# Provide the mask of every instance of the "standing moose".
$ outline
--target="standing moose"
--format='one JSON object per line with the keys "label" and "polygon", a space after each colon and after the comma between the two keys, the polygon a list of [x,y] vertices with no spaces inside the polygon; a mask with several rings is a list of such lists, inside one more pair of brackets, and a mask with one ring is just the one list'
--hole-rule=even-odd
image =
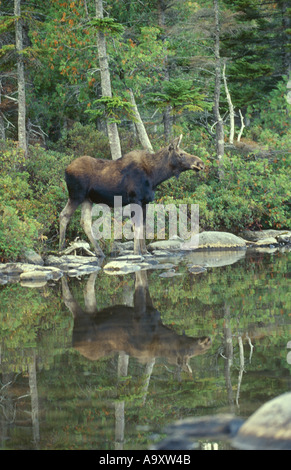
{"label": "standing moose", "polygon": [[[68,201],[60,216],[60,235],[59,246],[60,250],[64,249],[66,229],[71,218],[78,206],[82,204],[81,217],[81,224],[94,249],[97,256],[104,256],[102,251],[93,235],[92,228],[92,209],[93,203],[106,204],[110,207],[114,207],[114,196],[122,196],[122,205],[137,204],[143,208],[143,219],[136,223],[135,230],[140,230],[145,220],[146,212],[146,205],[154,200],[154,192],[158,185],[173,176],[179,177],[180,173],[189,170],[199,171],[204,169],[204,164],[201,159],[180,149],[181,135],[168,146],[153,154],[145,150],[134,150],[117,160],[96,159],[89,156],[83,156],[76,159],[66,168],[65,177],[69,195]],[[144,238],[134,236],[134,254],[140,254],[146,251]]]}

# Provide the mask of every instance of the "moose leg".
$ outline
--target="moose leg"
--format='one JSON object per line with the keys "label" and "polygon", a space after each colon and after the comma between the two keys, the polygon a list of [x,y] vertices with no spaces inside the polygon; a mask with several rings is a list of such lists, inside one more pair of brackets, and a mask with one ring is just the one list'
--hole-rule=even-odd
{"label": "moose leg", "polygon": [[65,304],[73,315],[74,319],[75,319],[80,315],[82,314],[82,310],[81,308],[74,298],[70,291],[67,279],[63,276],[61,280],[62,288],[62,294],[63,300]]}
{"label": "moose leg", "polygon": [[104,257],[103,251],[102,251],[93,235],[92,228],[92,208],[93,204],[89,201],[87,200],[82,203],[81,220],[81,224],[84,231],[94,248],[95,252],[97,256]]}
{"label": "moose leg", "polygon": [[75,201],[74,201],[69,198],[67,203],[65,207],[61,213],[60,212],[59,227],[59,250],[61,251],[65,246],[65,241],[66,229],[69,222],[72,216],[79,205],[79,202]]}
{"label": "moose leg", "polygon": [[134,208],[134,219],[133,217],[132,221],[134,224],[134,254],[139,254],[137,255],[145,254],[146,252],[144,233],[143,212],[141,205],[137,204],[130,204],[132,205],[130,206]]}
{"label": "moose leg", "polygon": [[97,305],[95,291],[95,283],[97,275],[97,272],[93,272],[95,273],[91,273],[89,277],[86,285],[84,289],[84,295],[85,309],[86,313],[91,314],[95,314],[97,311]]}
{"label": "moose leg", "polygon": [[139,254],[139,255],[148,253],[146,247],[145,237],[146,219],[146,212],[147,206],[145,205],[139,208],[143,209],[138,211],[137,210],[137,215],[136,219],[134,235],[134,254]]}
{"label": "moose leg", "polygon": [[143,216],[143,222],[142,220],[143,228],[143,236],[141,240],[140,241],[140,245],[141,253],[143,254],[147,254],[148,252],[146,248],[146,217],[147,205],[143,205],[145,206],[142,206]]}

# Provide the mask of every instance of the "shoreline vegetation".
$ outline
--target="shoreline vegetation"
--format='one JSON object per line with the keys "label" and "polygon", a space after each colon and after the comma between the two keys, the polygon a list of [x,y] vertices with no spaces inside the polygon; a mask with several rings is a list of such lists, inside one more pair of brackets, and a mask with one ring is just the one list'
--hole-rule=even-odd
{"label": "shoreline vegetation", "polygon": [[[205,169],[193,178],[189,172],[160,184],[154,201],[162,206],[199,204],[199,226],[201,232],[223,232],[238,235],[244,231],[291,230],[291,132],[290,121],[291,103],[290,36],[291,9],[283,2],[256,3],[249,1],[218,0],[195,2],[153,0],[149,2],[84,1],[68,2],[57,0],[50,2],[14,0],[0,3],[0,68],[0,263],[20,261],[25,251],[32,249],[43,258],[57,249],[59,234],[59,215],[68,199],[63,170],[76,158],[83,155],[106,159],[115,159],[133,150],[143,148],[153,153],[166,146],[177,136],[183,135],[182,149],[204,161]],[[67,231],[67,243],[83,236],[80,227],[78,209]],[[111,243],[106,241],[101,247],[107,256],[112,250]]]}
{"label": "shoreline vegetation", "polygon": [[208,267],[224,266],[235,262],[244,257],[247,250],[263,253],[273,253],[277,251],[287,252],[291,251],[291,231],[266,230],[257,232],[244,232],[245,239],[226,232],[203,232],[199,234],[199,246],[193,250],[186,251],[182,249],[184,241],[178,238],[153,242],[148,245],[148,254],[141,256],[133,255],[133,242],[116,243],[108,259],[99,258],[89,251],[89,243],[81,241],[72,242],[62,255],[47,255],[44,259],[33,250],[28,250],[21,262],[0,263],[0,285],[18,282],[27,287],[42,287],[49,281],[57,281],[64,275],[71,277],[79,277],[95,273],[101,270],[110,275],[122,275],[144,270],[157,270],[162,271],[161,277],[172,277],[179,274],[175,270],[177,259],[191,253],[194,264],[188,268],[192,274],[200,274],[206,271]]}
{"label": "shoreline vegetation", "polygon": [[[291,153],[287,141],[279,155],[271,150],[263,156],[257,148],[251,153],[226,153],[224,160],[224,177],[222,182],[217,177],[217,162],[210,142],[204,141],[204,137],[197,138],[197,132],[196,137],[189,134],[185,136],[185,148],[192,153],[198,155],[205,163],[205,170],[198,175],[182,174],[178,180],[172,178],[157,189],[155,203],[165,205],[199,205],[199,232],[220,231],[238,235],[244,231],[255,232],[266,230],[289,231],[291,226]],[[97,158],[103,156],[98,149],[100,138],[106,138],[91,126],[82,126],[78,125],[71,131],[76,143],[84,133],[95,137],[95,149],[78,148],[69,138],[69,146],[61,151],[45,149],[39,145],[30,147],[28,157],[25,158],[16,141],[0,141],[0,263],[19,261],[26,250],[33,249],[41,256],[57,250],[59,223],[59,215],[65,203],[67,195],[64,178],[64,168],[77,156],[90,150]],[[80,217],[78,210],[68,228],[67,243],[83,236],[79,221]],[[108,255],[111,251],[112,242],[100,240],[103,251]],[[135,143],[129,142],[130,147],[135,147]],[[87,141],[92,145],[93,139]]]}

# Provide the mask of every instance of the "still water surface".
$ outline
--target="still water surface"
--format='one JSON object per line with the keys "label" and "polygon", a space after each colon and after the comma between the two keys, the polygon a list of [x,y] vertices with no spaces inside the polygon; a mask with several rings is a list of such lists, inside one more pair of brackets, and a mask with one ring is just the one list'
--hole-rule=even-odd
{"label": "still water surface", "polygon": [[[164,437],[163,427],[177,419],[227,412],[246,418],[267,400],[291,389],[291,305],[290,272],[291,253],[232,253],[222,259],[220,254],[190,255],[169,260],[175,265],[168,278],[162,270],[155,269],[125,275],[109,275],[102,271],[80,278],[65,278],[39,288],[24,287],[17,283],[0,286],[0,449],[78,449],[123,450],[146,449]],[[192,265],[207,264],[207,270],[197,274]]]}

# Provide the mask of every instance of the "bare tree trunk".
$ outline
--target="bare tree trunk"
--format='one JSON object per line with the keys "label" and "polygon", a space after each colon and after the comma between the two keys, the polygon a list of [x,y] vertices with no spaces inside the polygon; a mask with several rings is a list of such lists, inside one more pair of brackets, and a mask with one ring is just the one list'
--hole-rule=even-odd
{"label": "bare tree trunk", "polygon": [[35,351],[33,351],[33,355],[32,360],[28,366],[29,382],[30,393],[31,397],[31,414],[33,434],[33,441],[36,447],[38,446],[40,439],[39,415],[39,409],[38,390],[37,385],[36,362],[36,358]]}
{"label": "bare tree trunk", "polygon": [[241,127],[237,138],[237,142],[240,142],[243,131],[244,127],[245,129],[244,118],[242,114],[240,109],[239,108],[239,112],[241,120]]}
{"label": "bare tree trunk", "polygon": [[22,54],[23,48],[23,29],[21,15],[21,0],[14,0],[14,14],[16,18],[15,23],[16,48],[17,56],[17,71],[18,93],[18,137],[19,145],[24,151],[25,155],[27,155],[27,149],[26,126],[26,107],[25,84],[24,63]]}
{"label": "bare tree trunk", "polygon": [[233,392],[231,380],[231,368],[233,364],[233,349],[232,334],[229,319],[230,321],[230,310],[229,305],[225,302],[224,309],[224,335],[225,357],[225,377],[227,394],[228,398],[228,402],[233,412]]}
{"label": "bare tree trunk", "polygon": [[223,72],[223,77],[225,90],[229,108],[230,120],[230,129],[229,142],[232,146],[233,145],[234,139],[235,126],[235,122],[234,117],[235,119],[234,107],[231,98],[229,90],[227,83],[226,74],[226,64],[224,61]]}
{"label": "bare tree trunk", "polygon": [[244,367],[245,362],[244,359],[244,349],[242,339],[242,338],[239,334],[238,339],[239,348],[240,356],[240,363],[239,372],[237,389],[236,398],[236,404],[238,408],[239,406],[239,402],[240,392],[243,374],[245,372]]}
{"label": "bare tree trunk", "polygon": [[1,111],[0,113],[0,140],[5,140],[5,125],[3,115]]}
{"label": "bare tree trunk", "polygon": [[214,116],[216,123],[216,152],[218,160],[219,168],[218,172],[220,180],[223,176],[223,170],[222,168],[224,152],[224,129],[223,120],[221,116],[219,107],[220,103],[221,76],[220,43],[220,33],[219,10],[219,0],[214,0],[215,26],[215,44],[214,48],[215,54],[215,80],[214,103]]}
{"label": "bare tree trunk", "polygon": [[[106,49],[106,41],[104,33],[102,31],[98,31],[97,38],[97,44],[101,77],[101,81],[102,97],[112,97],[111,82],[108,61]],[[114,160],[119,158],[122,156],[119,135],[117,125],[116,123],[113,123],[107,120],[107,129],[108,135],[112,158]],[[103,0],[95,0],[96,18],[103,18]]]}
{"label": "bare tree trunk", "polygon": [[[5,128],[4,117],[1,111],[0,112],[0,139],[5,140]],[[2,101],[1,95],[2,97],[2,84],[0,80],[0,106],[1,104],[1,99]]]}
{"label": "bare tree trunk", "polygon": [[[121,401],[116,401],[115,404],[115,450],[123,450],[124,444],[125,417],[125,400]],[[118,370],[117,372],[118,378],[122,377],[126,377],[128,373],[128,369],[129,357],[125,352],[120,352],[118,358]]]}
{"label": "bare tree trunk", "polygon": [[[171,107],[169,104],[165,109],[163,113],[164,132],[165,142],[169,142],[170,138],[171,138],[172,134],[173,119],[171,115]],[[165,0],[159,0],[158,5],[158,23],[160,28],[165,29],[165,15],[166,7]],[[166,55],[164,63],[164,80],[169,82],[169,74],[168,59]]]}
{"label": "bare tree trunk", "polygon": [[135,118],[135,123],[134,123],[136,128],[139,140],[144,149],[148,150],[150,153],[154,153],[151,143],[140,115],[135,101],[134,95],[131,89],[128,89],[129,92]]}

